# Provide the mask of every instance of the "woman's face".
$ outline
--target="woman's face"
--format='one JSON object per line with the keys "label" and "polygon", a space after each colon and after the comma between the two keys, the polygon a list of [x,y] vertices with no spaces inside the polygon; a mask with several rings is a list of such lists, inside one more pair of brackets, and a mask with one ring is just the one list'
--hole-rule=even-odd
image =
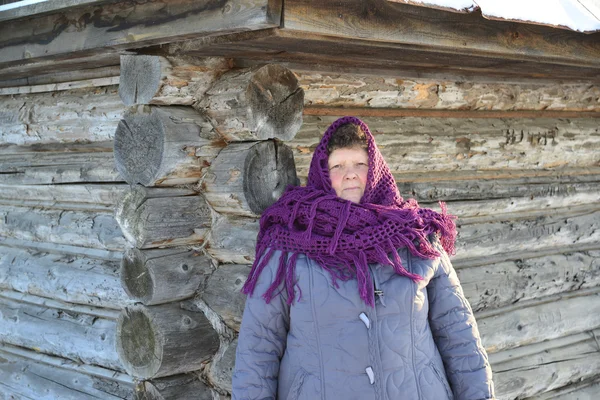
{"label": "woman's face", "polygon": [[359,203],[364,193],[367,179],[369,158],[367,152],[362,148],[357,146],[355,147],[337,149],[331,152],[328,159],[329,175],[334,189],[338,197],[357,203]]}

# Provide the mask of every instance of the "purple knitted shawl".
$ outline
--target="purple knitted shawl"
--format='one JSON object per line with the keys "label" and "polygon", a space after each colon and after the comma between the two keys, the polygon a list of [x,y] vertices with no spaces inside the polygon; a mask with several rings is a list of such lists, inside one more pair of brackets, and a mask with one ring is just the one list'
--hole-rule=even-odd
{"label": "purple knitted shawl", "polygon": [[[333,285],[338,287],[337,280],[357,279],[360,297],[370,306],[374,306],[374,289],[368,263],[377,263],[390,266],[398,274],[416,280],[422,279],[419,275],[411,273],[405,269],[397,252],[397,248],[406,247],[414,256],[430,259],[440,256],[427,239],[428,234],[437,234],[445,251],[453,255],[456,235],[455,217],[447,214],[445,204],[441,203],[442,214],[429,209],[420,208],[414,199],[404,201],[399,192],[395,181],[366,124],[356,117],[344,117],[337,120],[328,128],[313,155],[306,187],[289,187],[281,198],[264,212],[260,220],[260,229],[257,239],[256,258],[242,292],[249,295],[253,292],[259,276],[276,250],[281,250],[277,272],[271,285],[263,295],[267,303],[286,289],[288,305],[295,299],[295,262],[300,253],[315,261],[331,275]],[[329,176],[327,144],[337,128],[347,122],[361,126],[366,135],[369,167],[364,194],[359,204],[337,197]]]}

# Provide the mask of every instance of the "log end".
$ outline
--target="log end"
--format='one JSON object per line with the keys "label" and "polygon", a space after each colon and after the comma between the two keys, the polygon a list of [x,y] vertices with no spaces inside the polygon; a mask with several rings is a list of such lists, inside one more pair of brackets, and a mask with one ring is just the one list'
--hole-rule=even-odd
{"label": "log end", "polygon": [[283,140],[292,140],[302,125],[302,115],[304,104],[304,90],[298,86],[298,80],[292,71],[278,64],[269,64],[260,68],[254,73],[246,90],[246,96],[248,103],[249,127],[255,134],[258,139],[277,138]]}
{"label": "log end", "polygon": [[120,60],[120,66],[119,95],[124,104],[128,106],[139,104],[149,104],[154,96],[158,91],[161,85],[161,64],[160,57],[143,55],[121,55]]}
{"label": "log end", "polygon": [[265,141],[259,143],[251,148],[246,159],[244,170],[245,175],[243,188],[245,197],[252,212],[259,215],[268,207],[278,200],[288,186],[293,185],[298,185],[298,181],[293,154],[291,149],[282,143],[275,141]]}
{"label": "log end", "polygon": [[116,345],[118,354],[127,372],[133,376],[143,378],[150,378],[155,376],[161,367],[163,351],[162,346],[162,338],[158,337],[156,328],[152,322],[152,318],[144,307],[135,306],[124,309],[117,322],[117,326]]}
{"label": "log end", "polygon": [[144,258],[142,252],[137,249],[128,249],[124,254],[121,263],[121,270],[120,274],[122,286],[128,295],[135,300],[147,304],[153,299],[153,291],[154,285],[152,276],[146,267]]}

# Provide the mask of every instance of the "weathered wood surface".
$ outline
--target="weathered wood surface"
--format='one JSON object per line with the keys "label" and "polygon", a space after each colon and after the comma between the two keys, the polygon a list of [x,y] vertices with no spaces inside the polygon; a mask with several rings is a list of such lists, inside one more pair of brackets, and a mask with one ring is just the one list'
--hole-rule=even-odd
{"label": "weathered wood surface", "polygon": [[64,146],[58,144],[41,146],[37,145],[22,146],[6,145],[0,147],[0,183],[7,184],[41,184],[91,182],[111,182],[123,181],[114,165],[113,154],[111,148],[112,143],[103,142],[91,144]]}
{"label": "weathered wood surface", "polygon": [[0,184],[0,204],[7,205],[34,207],[42,207],[46,209],[53,208],[64,210],[83,210],[107,212],[112,210],[120,197],[129,187],[129,185],[121,184],[78,184],[70,185],[66,184],[54,185],[4,185]]}
{"label": "weathered wood surface", "polygon": [[[600,56],[597,35],[587,36],[568,31],[559,31],[549,27],[521,24],[516,25],[506,21],[488,21],[475,14],[458,14],[394,3],[382,0],[346,0],[335,3],[314,3],[307,0],[293,0],[285,4],[284,16],[286,29],[354,39],[358,38],[381,42],[405,51],[403,61],[411,59],[411,50],[429,51],[428,58],[421,57],[421,62],[430,66],[436,64],[438,54],[454,60],[450,65],[461,65],[465,68],[477,66],[492,70],[499,67],[504,70],[515,70],[520,66],[527,69],[527,62],[533,62],[553,64],[567,63],[571,65],[592,66]],[[467,61],[474,55],[488,56],[487,65]],[[502,66],[490,64],[492,59],[501,59],[505,62]],[[541,75],[546,69],[541,65],[536,72]],[[572,41],[574,45],[565,50],[564,44]],[[348,49],[341,47],[339,53]],[[469,26],[468,30],[462,29],[465,25]]]}
{"label": "weathered wood surface", "polygon": [[56,253],[41,252],[35,249],[23,249],[0,246],[0,289],[6,289],[67,302],[115,309],[119,309],[132,303],[121,286],[118,273],[119,265],[116,261],[103,260]]}
{"label": "weathered wood surface", "polygon": [[[393,173],[408,173],[474,170],[517,170],[532,169],[537,170],[562,167],[597,167],[596,153],[600,147],[597,119],[575,119],[571,120],[551,119],[493,119],[489,120],[438,118],[414,118],[364,118],[366,123],[374,134],[376,141]],[[296,137],[287,144],[292,147],[299,177],[306,177],[314,149],[327,128],[337,117],[307,117]]]}
{"label": "weathered wood surface", "polygon": [[598,377],[591,380],[586,380],[576,383],[569,384],[568,386],[545,393],[541,395],[531,397],[530,400],[596,400],[600,391],[600,378]]}
{"label": "weathered wood surface", "polygon": [[121,250],[125,247],[126,242],[112,213],[93,211],[68,211],[53,209],[42,209],[8,206],[1,206],[0,211],[0,236],[23,240],[89,247],[108,250]]}
{"label": "weathered wood surface", "polygon": [[114,319],[108,319],[109,316],[114,318],[119,314],[115,311],[104,311],[100,308],[100,314],[93,315],[97,311],[90,307],[64,304],[55,301],[4,291],[0,291],[0,342],[19,346],[89,364],[98,365],[115,370],[123,370],[115,349],[115,339],[116,323]]}
{"label": "weathered wood surface", "polygon": [[498,399],[505,400],[519,398],[530,398],[530,396],[541,396],[541,398],[555,398],[543,396],[549,394],[554,390],[562,388],[572,383],[596,377],[600,368],[600,355],[596,338],[600,331],[596,329],[574,337],[578,340],[561,346],[568,338],[548,341],[537,352],[500,363],[493,363],[494,381]]}
{"label": "weathered wood surface", "polygon": [[117,169],[126,181],[131,184],[141,184],[145,186],[168,186],[195,183],[200,179],[212,160],[225,144],[214,131],[210,123],[191,107],[169,107],[139,106],[126,114],[116,129],[114,145],[114,158]]}
{"label": "weathered wood surface", "polygon": [[538,169],[524,170],[460,171],[429,172],[425,173],[396,173],[395,177],[401,194],[405,197],[411,197],[420,201],[437,201],[478,200],[473,205],[482,200],[495,199],[528,198],[532,200],[542,197],[551,198],[555,196],[564,197],[581,194],[595,194],[600,184],[600,168],[591,167],[589,168],[563,168],[543,170]]}
{"label": "weathered wood surface", "polygon": [[29,94],[34,93],[53,92],[77,89],[102,87],[115,85],[119,84],[119,76],[112,76],[114,77],[97,78],[75,81],[38,85],[0,88],[0,96],[6,95]]}
{"label": "weathered wood surface", "polygon": [[25,144],[54,142],[109,141],[113,139],[116,127],[126,107],[122,103],[118,96],[117,86],[108,86],[99,88],[90,88],[48,93],[10,96],[0,96],[0,143]]}
{"label": "weathered wood surface", "polygon": [[581,289],[575,292],[549,296],[545,298],[521,303],[500,309],[476,313],[477,322],[481,333],[483,344],[489,353],[495,353],[503,350],[579,333],[600,327],[600,309],[599,288],[591,289]]}
{"label": "weathered wood surface", "polygon": [[118,320],[116,332],[117,340],[117,350],[120,358],[128,373],[136,378],[147,379],[174,375],[200,369],[203,363],[217,351],[219,344],[219,337],[212,327],[210,323],[202,313],[189,311],[181,308],[179,302],[151,307],[139,306],[129,307],[123,310]]}
{"label": "weathered wood surface", "polygon": [[269,64],[258,68],[230,71],[222,75],[218,81],[206,92],[205,97],[193,106],[209,118],[218,133],[227,141],[260,140],[271,138],[286,140],[293,138],[302,124],[302,112],[304,100],[304,91],[298,87],[298,82],[293,72],[277,64]]}
{"label": "weathered wood surface", "polygon": [[151,381],[145,381],[139,382],[136,388],[135,400],[212,400],[214,399],[212,390],[205,384],[194,374],[186,374],[172,377],[155,379]]}
{"label": "weathered wood surface", "polygon": [[223,263],[249,264],[253,262],[255,257],[256,238],[259,230],[259,223],[258,219],[242,217],[226,216],[220,216],[213,221],[210,238],[205,248],[208,254],[217,261]]}
{"label": "weathered wood surface", "polygon": [[550,213],[546,210],[519,212],[511,212],[479,217],[465,217],[457,222],[459,234],[457,242],[455,259],[461,259],[488,256],[501,253],[508,253],[516,251],[530,251],[559,246],[563,247],[571,245],[597,243],[600,238],[600,212],[597,202],[558,209]]}
{"label": "weathered wood surface", "polygon": [[600,249],[583,252],[574,252],[567,246],[561,250],[565,253],[527,259],[518,259],[469,268],[462,268],[457,271],[463,290],[472,307],[476,311],[505,307],[518,302],[540,298],[545,296],[600,286]]}
{"label": "weathered wood surface", "polygon": [[222,213],[256,217],[277,200],[288,186],[298,184],[293,155],[289,147],[277,141],[269,140],[267,141],[236,143],[232,143],[222,150],[212,163],[201,184],[202,191],[207,201],[215,211]]}
{"label": "weathered wood surface", "polygon": [[236,350],[238,341],[236,338],[234,341],[227,343],[222,343],[220,348],[210,364],[207,374],[208,381],[214,386],[220,388],[228,393],[232,393],[232,375],[235,363]]}
{"label": "weathered wood surface", "polygon": [[126,399],[133,399],[135,390],[133,381],[128,375],[96,366],[87,365],[62,358],[54,357],[28,350],[0,343],[0,399],[72,400],[105,399],[109,400]]}
{"label": "weathered wood surface", "polygon": [[122,251],[113,251],[104,249],[100,249],[76,246],[74,245],[58,244],[46,242],[39,242],[0,236],[3,246],[26,250],[30,250],[43,253],[50,253],[93,258],[101,260],[120,262],[122,255]]}
{"label": "weathered wood surface", "polygon": [[203,299],[208,306],[217,313],[227,326],[237,331],[239,331],[245,304],[246,296],[241,291],[250,271],[250,265],[223,264],[211,275],[203,289],[199,292],[199,296]]}
{"label": "weathered wood surface", "polygon": [[[116,78],[116,81],[110,85],[118,85],[119,69],[119,65],[114,66],[107,66],[95,68],[79,69],[75,69],[68,71],[34,75],[15,79],[0,80],[0,88],[17,89],[25,90],[27,93],[34,93],[34,89],[36,87],[66,84],[77,82],[82,82],[103,79],[111,79]],[[33,89],[27,92],[27,86]]]}
{"label": "weathered wood surface", "polygon": [[194,244],[202,244],[210,229],[212,219],[211,212],[203,197],[191,190],[185,189],[161,189],[153,188],[149,189],[138,185],[129,191],[120,199],[115,211],[115,217],[124,235],[132,246],[142,249],[161,247],[171,247]]}
{"label": "weathered wood surface", "polygon": [[260,29],[279,26],[281,15],[282,2],[263,0],[257,1],[237,0],[232,3],[203,1],[190,3],[184,0],[171,0],[168,5],[155,3],[122,3],[73,8],[57,14],[43,15],[31,18],[26,25],[20,21],[6,21],[0,28],[0,46],[3,50],[0,60],[0,67],[29,64],[36,61],[40,58],[56,60],[72,59],[78,56],[89,56],[99,54],[114,54],[121,50],[138,48],[213,34]]}
{"label": "weathered wood surface", "polygon": [[184,299],[193,296],[199,287],[213,271],[214,267],[210,258],[198,252],[185,249],[159,250],[148,250],[128,249],[123,256],[120,273],[123,287],[132,298],[146,305],[155,305]]}
{"label": "weathered wood surface", "polygon": [[177,57],[165,57],[141,55],[121,55],[119,94],[125,105],[142,104],[173,105],[191,105],[197,100],[202,98],[204,94],[221,74],[232,67],[227,59],[219,58],[193,59]]}
{"label": "weathered wood surface", "polygon": [[506,111],[527,110],[600,111],[600,86],[583,83],[565,83],[549,86],[545,84],[520,84],[465,82],[420,79],[422,80],[352,74],[316,73],[307,71],[295,71],[300,85],[305,90],[305,106],[312,105],[319,106],[342,107],[432,109],[457,110],[501,110]]}

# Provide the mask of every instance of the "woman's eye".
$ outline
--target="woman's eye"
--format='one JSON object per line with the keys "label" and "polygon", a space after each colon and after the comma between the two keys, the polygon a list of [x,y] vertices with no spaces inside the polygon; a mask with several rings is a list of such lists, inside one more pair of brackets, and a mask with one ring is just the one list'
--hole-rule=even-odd
{"label": "woman's eye", "polygon": [[340,168],[340,165],[335,165],[329,168],[331,169],[329,170],[338,169]]}

